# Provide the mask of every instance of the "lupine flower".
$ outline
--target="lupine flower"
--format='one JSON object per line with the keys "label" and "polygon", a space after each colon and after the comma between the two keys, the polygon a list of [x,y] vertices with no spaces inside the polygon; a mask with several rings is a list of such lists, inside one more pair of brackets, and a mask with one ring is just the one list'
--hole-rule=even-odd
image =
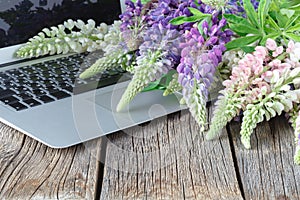
{"label": "lupine flower", "polygon": [[121,99],[117,107],[118,112],[127,105],[136,95],[138,93],[151,82],[159,79],[162,75],[167,74],[169,70],[175,67],[181,52],[179,45],[181,41],[180,33],[176,30],[170,30],[166,28],[161,24],[157,24],[145,31],[145,33],[143,36],[143,42],[139,49],[139,55],[136,60],[137,64],[132,80],[128,86]]}
{"label": "lupine flower", "polygon": [[[293,102],[298,102],[297,98],[299,91],[295,90],[291,91],[290,85],[300,75],[299,70],[294,68],[297,64],[292,65],[290,59],[291,52],[293,51],[292,42],[290,45],[289,54],[285,51],[282,46],[278,46],[273,39],[267,39],[266,47],[258,46],[252,54],[246,54],[244,58],[239,61],[239,65],[232,68],[232,73],[229,80],[223,82],[225,89],[220,92],[225,96],[219,98],[212,122],[211,128],[207,135],[208,140],[209,139],[213,138],[226,124],[229,121],[239,114],[240,111],[244,111],[244,115],[241,132],[242,141],[246,148],[250,148],[250,136],[257,123],[261,122],[265,116],[267,120],[276,115],[276,113],[280,114],[283,110],[287,111],[292,108]],[[275,58],[273,52],[277,52]],[[253,118],[253,114],[258,116]],[[283,55],[285,59],[281,59]]]}
{"label": "lupine flower", "polygon": [[201,35],[197,27],[194,27],[185,33],[185,43],[181,44],[183,48],[181,55],[181,61],[177,68],[179,74],[178,79],[183,88],[183,96],[192,114],[202,129],[205,127],[206,121],[206,113],[205,106],[208,99],[209,90],[214,80],[214,76],[218,65],[222,60],[222,54],[225,50],[225,43],[229,41],[232,34],[231,32],[223,33],[222,28],[227,24],[225,19],[217,20],[217,13],[212,18],[213,25],[210,27],[205,20],[202,25],[204,35]]}
{"label": "lupine flower", "polygon": [[[87,23],[85,23],[81,20],[74,21],[72,20],[68,20],[61,24],[56,27],[51,27],[51,29],[45,28],[37,35],[29,39],[29,41],[16,52],[18,57],[26,58],[37,57],[49,54],[51,55],[56,54],[65,54],[71,52],[75,52],[80,53],[86,51],[90,52],[101,49],[101,45],[100,44],[103,40],[103,35],[107,34],[108,30],[103,27],[107,24],[103,24],[98,27],[96,27],[94,20],[89,19]],[[78,31],[73,29],[76,27]]]}

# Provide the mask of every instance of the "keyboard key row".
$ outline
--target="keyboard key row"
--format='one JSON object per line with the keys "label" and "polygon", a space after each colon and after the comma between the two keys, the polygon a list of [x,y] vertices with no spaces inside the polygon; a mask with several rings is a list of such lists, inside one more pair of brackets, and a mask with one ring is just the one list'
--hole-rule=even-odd
{"label": "keyboard key row", "polygon": [[84,57],[88,54],[77,54],[66,57],[26,66],[20,68],[8,70],[4,72],[0,72],[0,101],[12,107],[17,111],[47,103],[69,97],[73,94],[77,94],[95,89],[100,87],[104,87],[116,83],[124,72],[121,68],[116,70],[109,71],[85,80],[79,79],[78,77],[81,72],[97,59],[97,56],[92,56]]}

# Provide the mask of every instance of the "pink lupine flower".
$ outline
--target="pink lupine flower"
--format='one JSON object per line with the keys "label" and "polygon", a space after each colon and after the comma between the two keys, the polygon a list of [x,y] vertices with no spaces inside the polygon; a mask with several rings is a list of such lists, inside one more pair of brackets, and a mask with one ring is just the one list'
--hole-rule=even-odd
{"label": "pink lupine flower", "polygon": [[276,57],[283,53],[283,47],[281,46],[277,47],[276,49],[272,54],[273,57]]}
{"label": "pink lupine flower", "polygon": [[272,69],[278,68],[278,67],[281,63],[282,62],[278,59],[275,59],[273,60],[268,64],[271,68],[272,66]]}
{"label": "pink lupine flower", "polygon": [[255,49],[255,52],[253,52],[254,56],[263,58],[263,59],[267,56],[268,52],[268,49],[267,51],[266,47],[261,46],[257,46]]}
{"label": "pink lupine flower", "polygon": [[277,42],[276,44],[275,40],[268,38],[266,42],[266,46],[269,50],[274,51],[275,51],[277,47]]}
{"label": "pink lupine flower", "polygon": [[291,39],[288,44],[288,48],[286,50],[287,53],[291,53],[291,52],[294,48],[295,45],[293,41]]}

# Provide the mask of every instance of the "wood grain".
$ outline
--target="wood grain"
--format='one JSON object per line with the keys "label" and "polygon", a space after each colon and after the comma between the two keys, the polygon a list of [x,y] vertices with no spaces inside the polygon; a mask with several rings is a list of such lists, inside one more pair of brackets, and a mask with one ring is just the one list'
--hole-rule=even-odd
{"label": "wood grain", "polygon": [[238,123],[233,123],[229,126],[232,134],[239,171],[241,177],[246,199],[257,199],[261,200],[265,199],[288,200],[295,200],[300,199],[300,167],[294,165],[293,161],[294,145],[294,136],[293,131],[283,116],[274,119],[269,122],[264,122],[258,125],[251,138],[252,150],[247,150],[243,147],[239,138],[240,124]]}
{"label": "wood grain", "polygon": [[99,164],[100,139],[70,148],[64,149],[52,149],[40,143],[5,125],[0,124],[0,138],[1,142],[0,147],[0,199],[92,199],[96,196],[98,176]]}
{"label": "wood grain", "polygon": [[[181,112],[155,120],[148,124],[125,130],[124,133],[114,134],[106,138],[107,140],[107,149],[103,183],[102,188],[101,199],[209,199],[242,199],[237,180],[231,153],[228,137],[224,137],[218,140],[212,141],[205,141],[204,135],[200,133],[197,125],[188,112]],[[226,130],[224,130],[224,135],[226,135]]]}

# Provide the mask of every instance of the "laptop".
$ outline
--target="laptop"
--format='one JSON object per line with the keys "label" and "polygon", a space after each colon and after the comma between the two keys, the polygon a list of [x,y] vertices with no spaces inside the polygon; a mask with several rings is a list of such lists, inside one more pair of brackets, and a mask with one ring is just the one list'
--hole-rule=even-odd
{"label": "laptop", "polygon": [[184,108],[179,103],[180,96],[172,95],[164,97],[161,91],[153,91],[141,93],[121,112],[116,112],[116,106],[129,82],[131,75],[120,69],[109,71],[86,80],[78,79],[79,74],[101,56],[101,52],[48,56],[36,59],[17,59],[14,55],[15,51],[31,37],[38,33],[43,28],[57,25],[68,19],[81,19],[86,22],[90,18],[95,19],[96,23],[104,22],[111,24],[119,15],[124,7],[124,0],[76,0],[72,1],[66,0],[14,0],[8,1],[0,0],[0,121],[53,148],[64,148],[140,124],[165,115],[175,112]]}

